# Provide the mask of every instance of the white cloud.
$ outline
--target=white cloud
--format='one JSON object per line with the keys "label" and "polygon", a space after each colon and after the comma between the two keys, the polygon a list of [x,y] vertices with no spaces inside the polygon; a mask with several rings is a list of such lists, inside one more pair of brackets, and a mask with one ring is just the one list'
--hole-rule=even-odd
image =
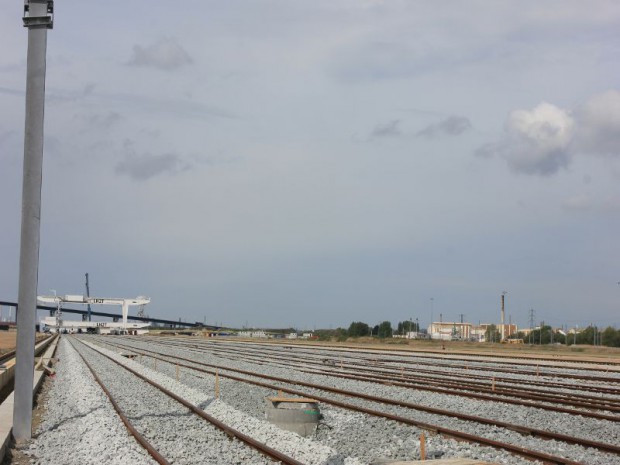
{"label": "white cloud", "polygon": [[143,47],[139,45],[134,45],[133,50],[133,55],[129,62],[130,65],[139,66],[152,67],[170,71],[192,63],[192,60],[188,53],[173,39],[163,39],[147,47]]}
{"label": "white cloud", "polygon": [[178,172],[189,168],[181,159],[178,155],[169,153],[158,155],[147,154],[141,155],[127,154],[124,160],[117,164],[115,170],[116,174],[125,174],[136,180],[146,180],[165,173],[172,174],[177,174]]}
{"label": "white cloud", "polygon": [[504,158],[513,171],[527,174],[550,175],[557,173],[561,168],[566,168],[571,160],[571,155],[569,148],[574,135],[574,120],[569,112],[549,103],[543,102],[531,110],[516,110],[510,114],[505,124],[505,131],[502,139],[497,143],[488,144],[477,150],[477,155],[485,156],[498,155]]}
{"label": "white cloud", "polygon": [[574,121],[568,112],[544,101],[531,111],[523,110],[518,110],[511,113],[506,124],[506,129],[509,141],[504,156],[513,170],[520,172],[545,175],[553,174],[567,166],[570,160],[570,155],[568,148],[573,136]]}
{"label": "white cloud", "polygon": [[587,155],[614,156],[620,155],[620,92],[613,90],[592,96],[582,105],[571,111],[543,102],[531,110],[516,110],[510,114],[505,124],[505,132],[499,141],[486,144],[475,152],[477,156],[488,157],[495,155],[503,157],[514,171],[527,174],[550,175],[557,173],[561,168],[567,168],[573,157]]}

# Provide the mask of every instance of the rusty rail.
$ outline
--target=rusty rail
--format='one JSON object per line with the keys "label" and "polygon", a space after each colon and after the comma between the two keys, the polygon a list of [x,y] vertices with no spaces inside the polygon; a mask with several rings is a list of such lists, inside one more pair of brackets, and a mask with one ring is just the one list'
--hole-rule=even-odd
{"label": "rusty rail", "polygon": [[87,345],[80,341],[82,344],[110,360],[144,381],[155,387],[167,395],[183,405],[195,414],[199,416],[227,434],[228,436],[236,438],[262,453],[266,456],[288,465],[304,465],[303,463],[280,452],[229,426],[213,417],[186,400],[143,375],[119,362],[111,357]]}
{"label": "rusty rail", "polygon": [[[309,393],[223,373],[222,370],[274,381],[317,389],[345,396],[361,398],[366,400],[418,410],[506,428],[519,433],[549,439],[553,439],[589,447],[593,447],[603,451],[620,455],[620,447],[613,445],[522,426],[444,410],[427,407],[402,401],[398,401],[360,393],[355,393],[331,387],[297,381],[204,363],[145,349],[140,349],[122,344],[105,342],[110,345],[129,349],[134,352],[152,357],[162,361],[212,375],[218,370],[219,376],[233,380],[304,397],[311,397],[320,401],[340,407],[400,422],[443,434],[450,437],[486,445],[506,450],[512,453],[548,463],[571,465],[576,465],[580,463],[562,457],[558,457],[537,451],[533,451],[510,444],[481,437],[404,417],[362,407]],[[202,366],[213,368],[214,370],[203,369],[198,367],[165,359],[161,355],[176,360],[181,360]],[[161,356],[148,355],[155,353]]]}
{"label": "rusty rail", "polygon": [[[598,419],[620,422],[620,416],[610,415],[583,410],[579,410],[544,404],[544,403],[525,401],[498,396],[503,395],[512,395],[526,399],[535,400],[551,403],[570,405],[584,408],[614,411],[620,411],[620,407],[614,404],[614,399],[603,399],[609,402],[603,405],[602,399],[587,402],[567,399],[552,395],[546,396],[540,394],[532,395],[513,391],[500,387],[494,391],[488,388],[475,388],[476,392],[467,392],[468,388],[463,386],[459,388],[459,383],[455,381],[448,381],[451,389],[458,389],[462,392],[416,383],[410,378],[401,379],[401,373],[394,373],[392,378],[383,376],[375,373],[385,373],[384,371],[376,370],[370,367],[363,367],[368,371],[373,373],[374,378],[363,377],[359,375],[329,372],[330,376],[352,379],[382,384],[392,384],[402,387],[478,399],[488,401],[502,402],[575,415],[580,415]],[[228,353],[232,353],[238,360],[240,351],[222,351]],[[305,361],[310,365],[318,365],[324,368],[322,364]],[[285,357],[273,357],[279,359],[283,358],[290,359],[290,354]],[[258,363],[263,362],[265,358],[259,358]],[[298,369],[298,365],[287,364]],[[221,351],[221,349],[215,349],[214,352]],[[439,384],[436,379],[435,385]],[[409,384],[404,383],[405,379]]]}
{"label": "rusty rail", "polygon": [[136,440],[149,454],[156,461],[161,465],[170,465],[170,462],[157,451],[131,423],[128,418],[103,383],[90,364],[85,358],[75,347],[72,342],[68,339],[68,341],[72,346],[76,352],[81,358],[90,371],[92,375],[104,392],[120,418],[127,429]]}

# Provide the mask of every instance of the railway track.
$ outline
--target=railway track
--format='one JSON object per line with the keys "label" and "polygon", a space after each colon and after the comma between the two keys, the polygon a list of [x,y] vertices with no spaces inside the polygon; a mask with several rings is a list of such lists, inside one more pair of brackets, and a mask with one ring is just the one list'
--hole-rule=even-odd
{"label": "railway track", "polygon": [[[4,363],[4,362],[13,358],[16,356],[16,350],[13,350],[0,354],[0,364]],[[43,346],[47,346],[54,336],[52,335],[48,335],[50,336],[38,338],[36,341],[36,345],[37,344],[41,342],[46,341],[48,342]]]}
{"label": "railway track", "polygon": [[[550,403],[568,405],[576,407],[613,412],[620,412],[620,403],[614,399],[589,398],[585,401],[571,399],[583,397],[555,395],[531,395],[512,389],[507,389],[500,386],[494,389],[489,382],[473,386],[444,380],[436,380],[432,382],[415,380],[396,372],[389,374],[377,374],[361,375],[345,373],[327,369],[315,370],[303,369],[297,364],[279,362],[271,365],[276,366],[293,368],[300,372],[311,374],[319,374],[338,378],[355,380],[378,384],[397,386],[418,390],[426,390],[432,392],[441,393],[491,401],[504,402],[573,414],[577,414],[594,418],[620,422],[620,416],[615,416],[602,413],[591,413],[586,411],[554,407],[532,402],[523,402],[511,399],[506,399],[506,396],[531,400],[537,400]],[[229,359],[259,362],[259,360],[253,358],[239,357],[233,358],[229,355]],[[476,390],[477,394],[471,394],[472,390]]]}
{"label": "railway track", "polygon": [[[514,384],[517,380],[519,389],[523,389],[523,385],[544,387],[546,393],[551,389],[575,390],[620,396],[620,388],[614,388],[599,386],[592,386],[583,384],[542,381],[510,378],[496,375],[494,372],[493,376],[470,373],[477,370],[475,366],[466,365],[449,367],[459,370],[458,375],[459,379],[466,379],[480,382],[479,386],[489,385],[494,378],[497,384],[503,383]],[[369,370],[373,367],[379,367],[373,370],[377,373],[387,373],[391,365],[362,357],[346,356],[341,358],[349,365],[356,366]],[[425,369],[417,367],[407,371],[415,373],[417,379],[426,379],[419,375],[420,373],[437,376],[427,378],[431,380],[446,380],[457,375],[439,370]],[[186,342],[180,343],[172,343],[180,347],[194,347],[200,349],[205,349],[210,345],[220,346],[226,344],[221,342],[214,344],[190,344]],[[239,349],[208,348],[213,351],[227,351],[234,354],[239,354]],[[391,367],[395,370],[389,373],[399,377],[403,375],[399,367]],[[294,354],[287,354],[284,358],[288,359],[295,358],[301,360],[307,360],[298,357]],[[264,357],[265,352],[256,352],[257,356]],[[170,341],[166,338],[156,340],[159,342]],[[400,363],[400,360],[391,360],[392,364]],[[333,362],[338,365],[339,360],[331,358]],[[333,357],[333,353],[329,354]]]}
{"label": "railway track", "polygon": [[388,353],[406,357],[411,356],[419,356],[426,357],[439,356],[443,359],[465,360],[482,359],[508,359],[512,360],[521,359],[517,363],[523,365],[534,365],[544,362],[581,365],[597,365],[615,367],[620,367],[620,361],[612,358],[591,357],[587,358],[581,357],[575,357],[568,354],[553,356],[547,356],[517,352],[512,352],[508,354],[495,352],[491,353],[450,350],[413,349],[409,350],[404,350],[397,347],[381,346],[371,348],[358,345],[342,344],[334,345],[322,343],[318,344],[307,341],[302,343],[288,342],[258,342],[254,341],[241,341],[246,343],[264,346],[293,348],[298,349],[310,348],[331,351],[336,350],[340,351],[363,352],[376,355],[384,355]]}
{"label": "railway track", "polygon": [[103,383],[92,366],[86,359],[75,347],[73,343],[69,342],[89,370],[96,382],[101,388],[110,402],[123,423],[129,432],[154,460],[161,465],[170,465],[170,462],[158,452],[155,448],[132,424],[127,416],[120,407],[110,392]]}
{"label": "railway track", "polygon": [[12,358],[16,355],[16,351],[14,350],[10,350],[12,351],[9,351],[0,355],[0,363],[2,363]]}
{"label": "railway track", "polygon": [[[282,384],[292,384],[351,398],[356,398],[384,404],[458,418],[467,421],[471,421],[503,428],[522,434],[561,441],[586,447],[592,447],[604,452],[620,455],[620,447],[613,445],[560,434],[463,414],[456,412],[426,407],[420,405],[347,391],[331,387],[276,377],[200,362],[190,359],[138,348],[123,344],[111,343],[108,339],[105,343],[172,364],[213,376],[218,370],[219,376],[236,381],[305,397],[309,396],[326,403],[343,408],[385,418],[440,433],[450,437],[503,449],[511,453],[548,463],[580,463],[565,458],[530,450],[511,444],[446,428],[433,424],[425,423],[406,417],[363,407],[312,392],[306,392],[282,386]],[[282,383],[275,385],[238,376],[242,375]],[[231,374],[222,371],[236,373]]]}
{"label": "railway track", "polygon": [[[78,341],[83,346],[93,351],[159,391],[169,398],[177,402],[201,419],[205,420],[228,438],[235,438],[272,460],[281,463],[291,465],[303,465],[303,463],[276,450],[258,441],[253,438],[234,429],[215,418],[173,392],[134,370],[120,363],[115,359],[75,338],[70,338],[74,341]],[[86,360],[83,354],[70,342],[87,366],[114,406],[123,422],[131,433],[156,461],[161,464],[171,463],[140,433],[131,423],[127,416],[121,409],[92,367]]]}
{"label": "railway track", "polygon": [[[422,372],[418,365],[427,366],[452,370],[490,372],[490,374],[484,376],[479,375],[481,379],[489,379],[493,377],[498,377],[497,373],[527,376],[539,378],[563,378],[588,382],[596,382],[612,384],[620,384],[620,377],[599,376],[552,372],[539,369],[530,371],[524,370],[512,370],[496,366],[474,365],[471,360],[461,363],[443,363],[443,359],[437,359],[432,361],[370,358],[355,356],[348,356],[360,366],[388,366],[392,364],[415,365],[415,372]],[[236,345],[241,344],[246,347],[254,345],[261,347],[261,354],[274,353],[279,353],[275,348],[269,347],[265,348],[260,344],[241,342],[243,343],[218,342],[210,341],[206,343],[202,343],[201,347],[211,346]],[[317,352],[312,352],[305,350],[300,353],[307,353],[312,356],[317,356]],[[429,373],[445,373],[438,370],[425,370]],[[570,390],[570,386],[566,383],[557,383],[559,388],[561,384]],[[334,351],[324,354],[329,358],[333,357]],[[620,388],[612,388],[614,393],[620,393]],[[569,369],[577,370],[581,368],[574,367]],[[292,352],[289,356],[296,356]],[[321,352],[325,350],[318,348]],[[567,369],[566,367],[556,369]]]}
{"label": "railway track", "polygon": [[[407,364],[423,365],[436,367],[441,366],[448,368],[462,368],[472,363],[495,363],[491,371],[496,372],[533,376],[556,377],[560,376],[564,378],[620,384],[620,377],[581,375],[577,375],[569,373],[558,373],[550,371],[545,371],[545,369],[551,369],[593,371],[602,372],[602,367],[559,366],[543,365],[532,363],[513,361],[510,362],[503,360],[499,362],[487,361],[479,361],[463,358],[460,359],[456,358],[434,357],[431,361],[417,360],[407,360],[404,358],[415,358],[410,354],[399,354],[400,359],[396,360],[374,356],[358,357],[367,363],[382,363],[391,362]],[[261,347],[265,351],[269,351],[278,352],[277,348],[274,348],[272,344],[265,344],[251,343],[243,342],[245,346],[252,345]],[[321,352],[330,357],[336,347],[328,349],[318,346],[312,346],[313,353]],[[515,370],[507,368],[500,368],[497,364],[533,367],[537,369],[527,370]],[[230,344],[227,341],[209,341],[209,344],[217,345]],[[491,369],[482,365],[477,365],[476,369],[483,371],[487,371]],[[305,348],[300,350],[296,349],[297,352],[310,352]],[[360,349],[357,353],[370,353]],[[620,371],[613,371],[613,373],[620,374]],[[421,357],[428,357],[426,354]],[[471,370],[474,365],[470,365]]]}
{"label": "railway track", "polygon": [[[379,384],[394,385],[414,389],[459,396],[488,401],[502,402],[553,411],[585,416],[598,419],[620,422],[620,416],[594,412],[585,409],[603,410],[611,412],[620,412],[620,404],[618,399],[589,397],[572,397],[546,393],[530,394],[513,389],[498,387],[494,390],[491,386],[491,379],[487,380],[486,387],[479,385],[474,386],[444,379],[431,382],[421,382],[411,377],[407,379],[404,375],[405,371],[383,372],[371,367],[363,368],[373,376],[364,376],[324,370],[316,371],[301,370],[300,365],[281,361],[278,364],[311,374],[323,374],[344,379],[352,379]],[[225,352],[236,360],[244,357],[243,350],[229,351],[223,351],[219,349],[211,350],[215,353]],[[300,362],[318,365],[324,369],[324,365],[298,358],[291,354],[280,357],[271,357],[281,360],[294,358]],[[265,363],[266,359],[257,357],[247,359],[256,363]],[[547,403],[565,405],[582,408],[580,410],[554,405],[547,405]],[[204,353],[205,348],[184,346],[190,349]],[[522,401],[514,398],[527,399]]]}

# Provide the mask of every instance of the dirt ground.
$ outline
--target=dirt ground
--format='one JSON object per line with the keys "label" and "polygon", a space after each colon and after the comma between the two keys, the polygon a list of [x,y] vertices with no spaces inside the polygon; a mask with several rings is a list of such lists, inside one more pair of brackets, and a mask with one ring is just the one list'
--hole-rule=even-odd
{"label": "dirt ground", "polygon": [[17,333],[14,329],[9,331],[0,331],[0,354],[5,353],[15,348],[16,340],[16,335]]}
{"label": "dirt ground", "polygon": [[[16,344],[16,340],[17,330],[11,330],[9,331],[0,331],[0,355],[15,349]],[[44,333],[37,333],[36,335],[37,341],[45,337]]]}

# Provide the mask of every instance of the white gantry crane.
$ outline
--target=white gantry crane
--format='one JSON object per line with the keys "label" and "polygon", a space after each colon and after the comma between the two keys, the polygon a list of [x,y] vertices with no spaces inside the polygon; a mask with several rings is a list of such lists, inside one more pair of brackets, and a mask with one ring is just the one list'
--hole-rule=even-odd
{"label": "white gantry crane", "polygon": [[122,308],[122,327],[125,332],[127,328],[127,321],[129,306],[144,306],[150,302],[150,298],[142,296],[135,298],[103,298],[91,297],[80,295],[72,295],[58,296],[55,295],[51,296],[38,296],[38,301],[45,303],[53,303],[59,308],[65,303],[89,304],[102,305],[120,305]]}

